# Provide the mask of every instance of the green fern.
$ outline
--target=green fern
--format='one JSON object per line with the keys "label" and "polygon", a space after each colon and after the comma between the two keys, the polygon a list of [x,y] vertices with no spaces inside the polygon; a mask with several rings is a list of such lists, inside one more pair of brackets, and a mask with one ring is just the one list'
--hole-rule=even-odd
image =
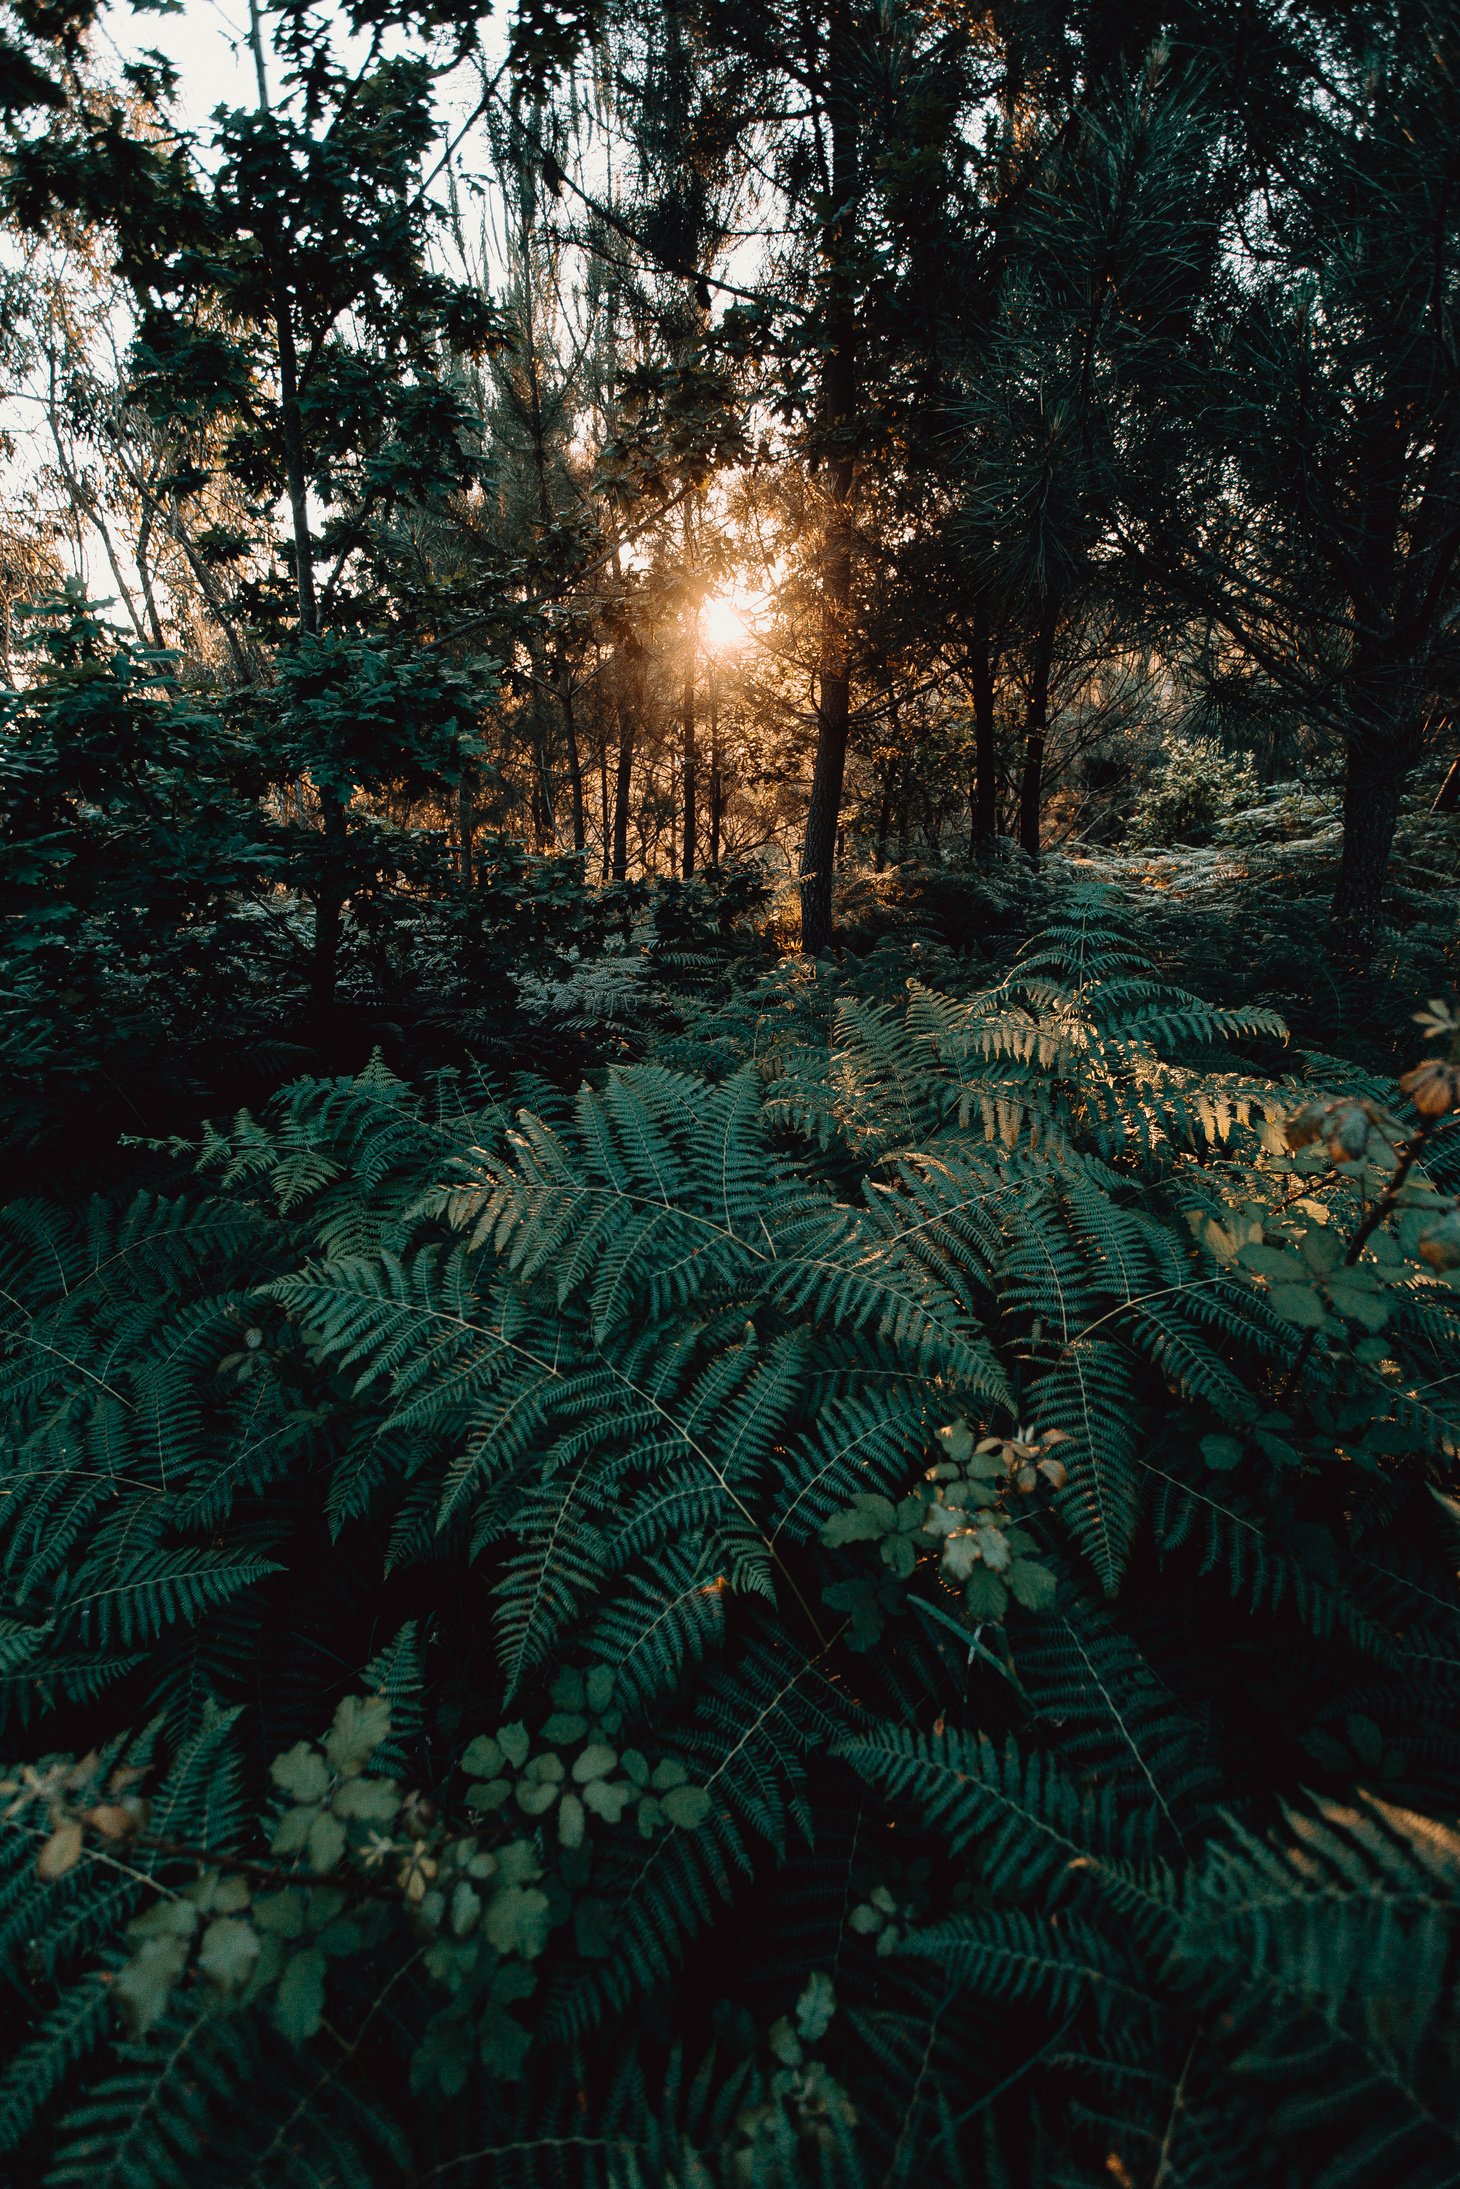
{"label": "green fern", "polygon": [[[1210,1011],[1146,967],[1114,900],[1073,891],[1045,936],[989,991],[869,1002],[823,967],[712,1004],[717,1074],[618,1062],[575,1093],[439,1079],[417,1092],[375,1064],[359,1080],[306,1084],[205,1139],[200,1177],[166,1194],[5,1212],[1,1376],[9,1440],[0,1516],[0,1707],[45,1764],[13,1773],[0,1847],[0,1946],[34,1986],[0,2089],[0,2130],[20,2181],[388,2183],[413,2178],[734,2185],[1086,2182],[1115,2154],[1132,2177],[1207,2189],[1312,2176],[1349,2189],[1449,2178],[1454,1872],[1444,1819],[1460,1805],[1460,1668],[1446,1470],[1457,1439],[1444,1382],[1460,1316],[1400,1219],[1349,1263],[1363,1183],[1277,1133],[1291,1089],[1214,1067],[1220,1044],[1276,1038],[1266,1014]],[[280,2018],[277,1973],[229,1992],[183,1951],[148,2030],[120,2026],[111,2003],[144,1919],[218,1883],[250,1910],[270,1896],[329,1945],[292,1944],[302,2005]],[[361,1803],[395,1819],[371,1865],[308,1833],[322,1727],[361,1697],[387,1715]],[[481,1961],[483,1876],[457,1899],[458,1867],[512,1844],[525,1878]],[[150,1807],[103,1831],[95,1786],[136,1769]],[[1259,1821],[1316,1774],[1320,1790],[1271,1838]],[[1353,1784],[1376,1770],[1416,1811]],[[96,1728],[100,1756],[53,1760]]]}

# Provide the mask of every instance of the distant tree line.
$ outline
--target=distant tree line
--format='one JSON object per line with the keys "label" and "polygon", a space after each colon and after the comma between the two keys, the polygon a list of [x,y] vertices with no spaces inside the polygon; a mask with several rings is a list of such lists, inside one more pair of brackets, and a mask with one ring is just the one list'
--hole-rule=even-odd
{"label": "distant tree line", "polygon": [[[1155,730],[1182,724],[1259,754],[1262,770],[1341,782],[1345,842],[1333,902],[1336,948],[1360,961],[1373,942],[1401,792],[1432,754],[1452,758],[1460,413],[1455,331],[1460,155],[1453,12],[1428,0],[1298,5],[965,4],[525,4],[495,47],[470,8],[252,8],[253,100],[186,129],[162,60],[107,61],[90,5],[19,0],[5,30],[6,367],[17,419],[0,565],[7,680],[30,688],[23,612],[84,558],[132,647],[173,653],[194,729],[248,751],[249,794],[279,824],[314,921],[312,997],[328,1009],[344,925],[373,883],[366,838],[380,820],[442,833],[464,878],[481,830],[580,854],[607,880],[770,857],[800,874],[803,947],[828,947],[836,871],[917,850],[946,859],[1008,834],[1035,860],[1048,843],[1116,827]],[[714,635],[729,601],[744,630]]]}

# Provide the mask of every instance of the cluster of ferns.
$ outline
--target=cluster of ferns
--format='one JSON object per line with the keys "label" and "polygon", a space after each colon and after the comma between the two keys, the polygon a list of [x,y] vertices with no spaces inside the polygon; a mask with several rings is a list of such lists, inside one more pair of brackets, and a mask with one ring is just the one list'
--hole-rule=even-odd
{"label": "cluster of ferns", "polygon": [[1460,1503],[1460,1292],[1429,1242],[1451,1206],[1457,1155],[1395,1088],[1290,1049],[1270,1015],[1213,1010],[1158,977],[1109,898],[1073,891],[1010,974],[984,990],[861,1001],[824,970],[779,976],[576,1089],[392,1077],[306,1082],[185,1149],[136,1151],[140,1191],[3,1211],[0,1965],[5,1969],[4,2179],[89,2189],[519,2188],[845,2189],[933,2182],[982,2189],[1437,2189],[1460,2178]]}

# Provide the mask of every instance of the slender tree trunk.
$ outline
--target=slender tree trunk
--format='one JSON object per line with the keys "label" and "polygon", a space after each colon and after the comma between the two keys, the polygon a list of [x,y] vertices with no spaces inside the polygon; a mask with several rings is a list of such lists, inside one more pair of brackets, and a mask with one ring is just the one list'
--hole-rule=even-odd
{"label": "slender tree trunk", "polygon": [[310,986],[311,1003],[316,1023],[327,1032],[333,1017],[343,923],[347,861],[347,825],[344,801],[337,796],[320,792],[324,842],[323,874],[316,898],[314,947]]}
{"label": "slender tree trunk", "polygon": [[835,849],[844,783],[850,713],[849,634],[852,566],[850,516],[853,466],[849,457],[832,466],[831,507],[823,582],[823,629],[818,699],[818,734],[801,863],[802,950],[809,955],[824,953],[830,942]]}
{"label": "slender tree trunk", "polygon": [[458,780],[457,795],[457,807],[459,846],[459,874],[464,887],[470,889],[473,882],[473,858],[475,819],[473,787],[469,770],[464,767]]}
{"label": "slender tree trunk", "polygon": [[612,878],[611,817],[608,759],[608,712],[604,702],[604,677],[601,671],[598,686],[597,728],[597,751],[601,838],[600,875],[605,883]]}
{"label": "slender tree trunk", "polygon": [[[530,327],[523,356],[528,391],[527,420],[537,490],[538,516],[544,537],[550,531],[555,514],[549,480],[542,384],[535,328]],[[540,844],[545,850],[556,847],[557,827],[546,711],[542,697],[545,686],[543,650],[539,642],[529,641],[528,649],[534,678],[534,722],[540,805]],[[569,668],[565,661],[557,663],[551,685],[559,704],[568,774],[574,850],[584,849],[582,778]],[[529,224],[525,206],[523,216],[524,238]]]}
{"label": "slender tree trunk", "polygon": [[222,596],[212,573],[197,552],[188,534],[175,498],[163,515],[170,535],[183,554],[206,602],[226,641],[236,674],[242,683],[251,680],[255,669],[248,651],[224,605]]}
{"label": "slender tree trunk", "polygon": [[617,681],[618,748],[614,790],[611,867],[612,877],[620,881],[626,878],[628,858],[628,826],[634,750],[636,680],[621,659],[620,674]]}
{"label": "slender tree trunk", "polygon": [[299,628],[308,635],[318,632],[318,619],[312,540],[308,517],[307,470],[301,411],[298,364],[293,322],[293,306],[282,241],[272,233],[265,243],[272,290],[272,312],[278,357],[280,400],[280,432],[293,537]]}
{"label": "slender tree trunk", "polygon": [[[259,236],[269,277],[279,383],[279,427],[293,538],[299,632],[305,636],[317,635],[319,626],[312,539],[308,512],[308,482],[292,292],[285,239],[275,221]],[[348,801],[335,787],[318,782],[325,851],[315,898],[315,933],[310,985],[314,1018],[326,1030],[333,1013],[348,875]],[[270,113],[259,3],[250,0],[250,37],[255,59],[260,107]]]}
{"label": "slender tree trunk", "polygon": [[713,653],[710,658],[708,675],[709,689],[710,765],[709,790],[709,856],[711,869],[718,872],[721,860],[721,836],[723,800],[719,719],[719,688],[718,667]]}
{"label": "slender tree trunk", "polygon": [[1019,835],[1022,848],[1036,864],[1040,854],[1040,827],[1050,679],[1057,614],[1055,602],[1047,600],[1042,607],[1032,667],[1027,720],[1026,754],[1020,793]]}
{"label": "slender tree trunk", "polygon": [[576,853],[583,853],[586,846],[586,832],[583,775],[570,669],[566,661],[560,661],[558,667],[558,692],[562,717],[569,782],[573,848]]}
{"label": "slender tree trunk", "polygon": [[153,643],[160,650],[166,642],[156,601],[149,562],[149,557],[154,518],[154,506],[148,498],[144,503],[138,531],[136,558],[139,580]]}
{"label": "slender tree trunk", "polygon": [[989,842],[997,832],[997,797],[994,712],[995,686],[988,601],[980,598],[975,608],[970,663],[970,681],[974,704],[975,750],[975,785],[972,816],[974,843]]}
{"label": "slender tree trunk", "polygon": [[533,825],[536,848],[540,852],[552,851],[556,844],[557,825],[552,768],[550,719],[543,649],[539,636],[530,629],[525,641],[531,675],[531,701],[529,716],[533,763]]}
{"label": "slender tree trunk", "polygon": [[912,823],[912,815],[915,786],[912,768],[908,766],[901,771],[894,826],[899,862],[906,860]]}
{"label": "slender tree trunk", "polygon": [[279,330],[282,432],[294,542],[299,626],[302,633],[317,634],[318,620],[311,538],[307,505],[307,480],[292,331],[287,291],[280,285],[277,326]]}
{"label": "slender tree trunk", "polygon": [[697,859],[697,765],[696,670],[693,619],[688,624],[687,651],[682,700],[682,872],[686,880],[695,875]]}
{"label": "slender tree trunk", "polygon": [[897,778],[897,762],[890,760],[883,777],[874,852],[874,872],[885,872]]}
{"label": "slender tree trunk", "polygon": [[[274,314],[279,367],[281,436],[294,541],[299,630],[303,636],[318,635],[318,613],[307,499],[307,474],[291,301],[280,244],[270,245],[270,267],[274,291]],[[325,844],[315,899],[315,934],[310,986],[313,1015],[326,1034],[334,1012],[344,908],[348,892],[348,798],[335,787],[321,780],[317,784]]]}
{"label": "slender tree trunk", "polygon": [[857,129],[852,82],[851,27],[847,0],[833,0],[828,45],[828,113],[831,141],[831,219],[823,241],[828,270],[827,343],[821,377],[821,442],[829,465],[821,579],[822,624],[818,684],[818,734],[801,861],[801,946],[806,955],[820,955],[830,944],[835,853],[844,782],[850,719],[850,651],[853,575],[855,457],[852,443],[857,395],[857,338],[854,257],[858,179]]}
{"label": "slender tree trunk", "polygon": [[99,501],[89,491],[69,460],[61,429],[57,358],[53,351],[49,363],[50,392],[47,407],[47,418],[58,470],[66,488],[79,549],[81,539],[80,519],[84,515],[100,539],[120,598],[139,642],[148,644],[149,634],[126,580],[112,534]]}

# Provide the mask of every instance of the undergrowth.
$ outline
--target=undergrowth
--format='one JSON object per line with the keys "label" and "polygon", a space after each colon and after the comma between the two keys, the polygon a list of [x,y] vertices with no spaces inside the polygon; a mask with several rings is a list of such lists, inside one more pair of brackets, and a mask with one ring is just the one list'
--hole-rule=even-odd
{"label": "undergrowth", "polygon": [[701,934],[635,994],[564,972],[531,1008],[573,1018],[609,1057],[575,1086],[449,1071],[413,1085],[386,1067],[299,1083],[191,1143],[138,1149],[139,1190],[4,1210],[6,1464],[0,1681],[9,1755],[0,1908],[12,2032],[0,2103],[8,2180],[119,2189],[166,2184],[869,2184],[1430,2185],[1454,2181],[1460,1654],[1457,1022],[1432,1006],[1397,1084],[1293,1044],[1269,1005],[1211,1005],[1152,965],[1145,921],[1106,889],[1051,890],[1042,931],[1001,971],[939,942],[886,944],[845,969],[743,966],[726,980]]}

